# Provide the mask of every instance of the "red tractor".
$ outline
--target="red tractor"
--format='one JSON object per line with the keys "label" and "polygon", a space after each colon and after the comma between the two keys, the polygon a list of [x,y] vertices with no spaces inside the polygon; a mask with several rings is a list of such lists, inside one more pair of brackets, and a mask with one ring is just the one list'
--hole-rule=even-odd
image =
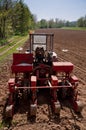
{"label": "red tractor", "polygon": [[5,115],[8,117],[13,117],[15,105],[19,100],[20,95],[23,96],[24,90],[27,90],[27,95],[29,95],[30,109],[29,116],[31,117],[36,116],[38,101],[38,99],[39,91],[43,91],[45,89],[46,92],[48,89],[48,94],[50,98],[50,103],[51,109],[54,114],[55,115],[59,116],[60,114],[61,106],[61,102],[65,100],[68,100],[75,112],[81,112],[82,108],[80,101],[77,98],[77,94],[78,78],[70,72],[74,71],[73,70],[74,66],[71,62],[59,62],[57,58],[58,58],[56,53],[53,50],[53,42],[54,34],[46,34],[40,33],[42,34],[34,33],[32,34],[30,34],[30,45],[29,50],[28,50],[24,53],[14,53],[13,56],[13,62],[11,68],[14,77],[10,78],[8,82],[9,90],[9,95],[8,100],[5,111]]}

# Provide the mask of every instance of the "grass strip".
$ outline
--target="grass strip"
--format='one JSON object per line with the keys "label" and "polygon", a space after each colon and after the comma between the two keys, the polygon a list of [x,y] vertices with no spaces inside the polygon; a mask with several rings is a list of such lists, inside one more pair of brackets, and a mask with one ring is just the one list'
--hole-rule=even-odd
{"label": "grass strip", "polygon": [[22,44],[23,46],[25,42],[28,38],[28,36],[23,36],[20,41],[18,41],[13,47],[12,45],[12,49],[11,47],[7,52],[6,50],[6,54],[5,52],[1,57],[0,55],[0,62],[1,62],[7,58],[7,57],[15,52],[17,52],[17,48],[22,46]]}
{"label": "grass strip", "polygon": [[14,37],[12,41],[11,39],[11,42],[6,45],[4,45],[4,46],[0,48],[0,53],[1,53],[7,49],[11,46],[13,46],[13,45],[17,43],[15,42],[17,42],[23,37],[19,36],[18,37]]}
{"label": "grass strip", "polygon": [[86,31],[86,27],[62,27],[61,29],[74,30]]}

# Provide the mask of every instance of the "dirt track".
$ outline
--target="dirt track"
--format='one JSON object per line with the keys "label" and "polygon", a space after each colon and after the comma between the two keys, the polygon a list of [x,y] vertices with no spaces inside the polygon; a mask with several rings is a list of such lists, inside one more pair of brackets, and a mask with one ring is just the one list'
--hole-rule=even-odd
{"label": "dirt track", "polygon": [[[55,38],[54,43],[54,49],[57,54],[60,61],[63,60],[70,61],[75,65],[74,68],[74,74],[79,78],[80,82],[78,89],[79,91],[79,97],[85,106],[82,112],[82,116],[80,117],[79,117],[68,108],[67,107],[63,107],[63,109],[61,109],[61,114],[59,122],[52,118],[51,119],[49,118],[48,105],[46,104],[38,106],[37,113],[36,123],[31,123],[27,121],[27,109],[29,108],[26,108],[26,112],[24,108],[23,111],[18,110],[18,113],[15,114],[13,118],[12,125],[10,128],[10,129],[15,130],[25,130],[23,129],[30,130],[52,130],[86,130],[86,82],[85,84],[86,80],[86,31],[75,31],[56,29],[46,29],[48,30],[43,29],[41,30],[37,30],[37,32],[41,32],[54,33]],[[9,68],[11,60],[11,57],[6,61],[2,67],[1,65],[0,72],[1,72],[0,75],[0,123],[2,119],[2,114],[3,108],[7,94],[7,82],[10,76],[10,72],[9,74],[10,69]],[[69,50],[66,52],[61,51],[64,49],[65,50]],[[3,127],[2,129],[4,129]]]}

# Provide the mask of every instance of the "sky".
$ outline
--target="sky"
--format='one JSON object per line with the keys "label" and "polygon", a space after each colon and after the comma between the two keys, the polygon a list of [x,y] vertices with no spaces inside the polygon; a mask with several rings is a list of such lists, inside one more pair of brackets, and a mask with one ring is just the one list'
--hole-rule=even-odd
{"label": "sky", "polygon": [[42,19],[44,19],[48,20],[52,19],[56,20],[54,19],[58,18],[62,20],[75,21],[79,19],[81,17],[86,15],[86,0],[24,0],[24,4],[25,2],[28,6],[32,14],[36,15],[38,21]]}

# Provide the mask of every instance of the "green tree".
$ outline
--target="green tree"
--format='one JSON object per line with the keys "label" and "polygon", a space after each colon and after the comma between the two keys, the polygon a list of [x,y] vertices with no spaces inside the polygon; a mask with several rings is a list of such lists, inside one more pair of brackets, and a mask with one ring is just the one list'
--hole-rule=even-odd
{"label": "green tree", "polygon": [[86,26],[86,15],[85,15],[83,23],[84,25],[85,28]]}
{"label": "green tree", "polygon": [[11,28],[12,26],[11,17],[11,13],[13,5],[13,3],[14,1],[17,2],[14,0],[0,0],[0,37],[1,39],[6,38],[9,30],[13,28]]}
{"label": "green tree", "polygon": [[33,16],[30,11],[28,7],[26,7],[28,6],[24,4],[22,0],[19,1],[19,2],[15,4],[13,12],[12,21],[12,25],[13,29],[16,34],[23,34],[29,30],[27,29],[31,29],[33,25],[34,21]]}
{"label": "green tree", "polygon": [[40,24],[40,28],[47,28],[48,24],[47,26],[47,21],[45,19],[41,19],[40,22],[39,26]]}
{"label": "green tree", "polygon": [[27,30],[30,29],[34,26],[35,26],[34,18],[29,9],[27,6],[28,5],[25,5],[23,0],[0,0],[0,39],[3,39],[10,35],[14,34],[12,33],[17,34],[23,34],[29,31]]}
{"label": "green tree", "polygon": [[51,19],[48,21],[49,27],[50,28],[54,28],[54,24],[55,26],[54,22],[54,21],[55,20]]}
{"label": "green tree", "polygon": [[70,26],[70,22],[68,20],[65,24],[66,27],[69,27]]}
{"label": "green tree", "polygon": [[78,27],[83,27],[84,25],[84,18],[82,17],[78,19],[77,23]]}
{"label": "green tree", "polygon": [[80,27],[86,27],[86,14],[85,16],[78,19],[77,22],[77,26]]}

